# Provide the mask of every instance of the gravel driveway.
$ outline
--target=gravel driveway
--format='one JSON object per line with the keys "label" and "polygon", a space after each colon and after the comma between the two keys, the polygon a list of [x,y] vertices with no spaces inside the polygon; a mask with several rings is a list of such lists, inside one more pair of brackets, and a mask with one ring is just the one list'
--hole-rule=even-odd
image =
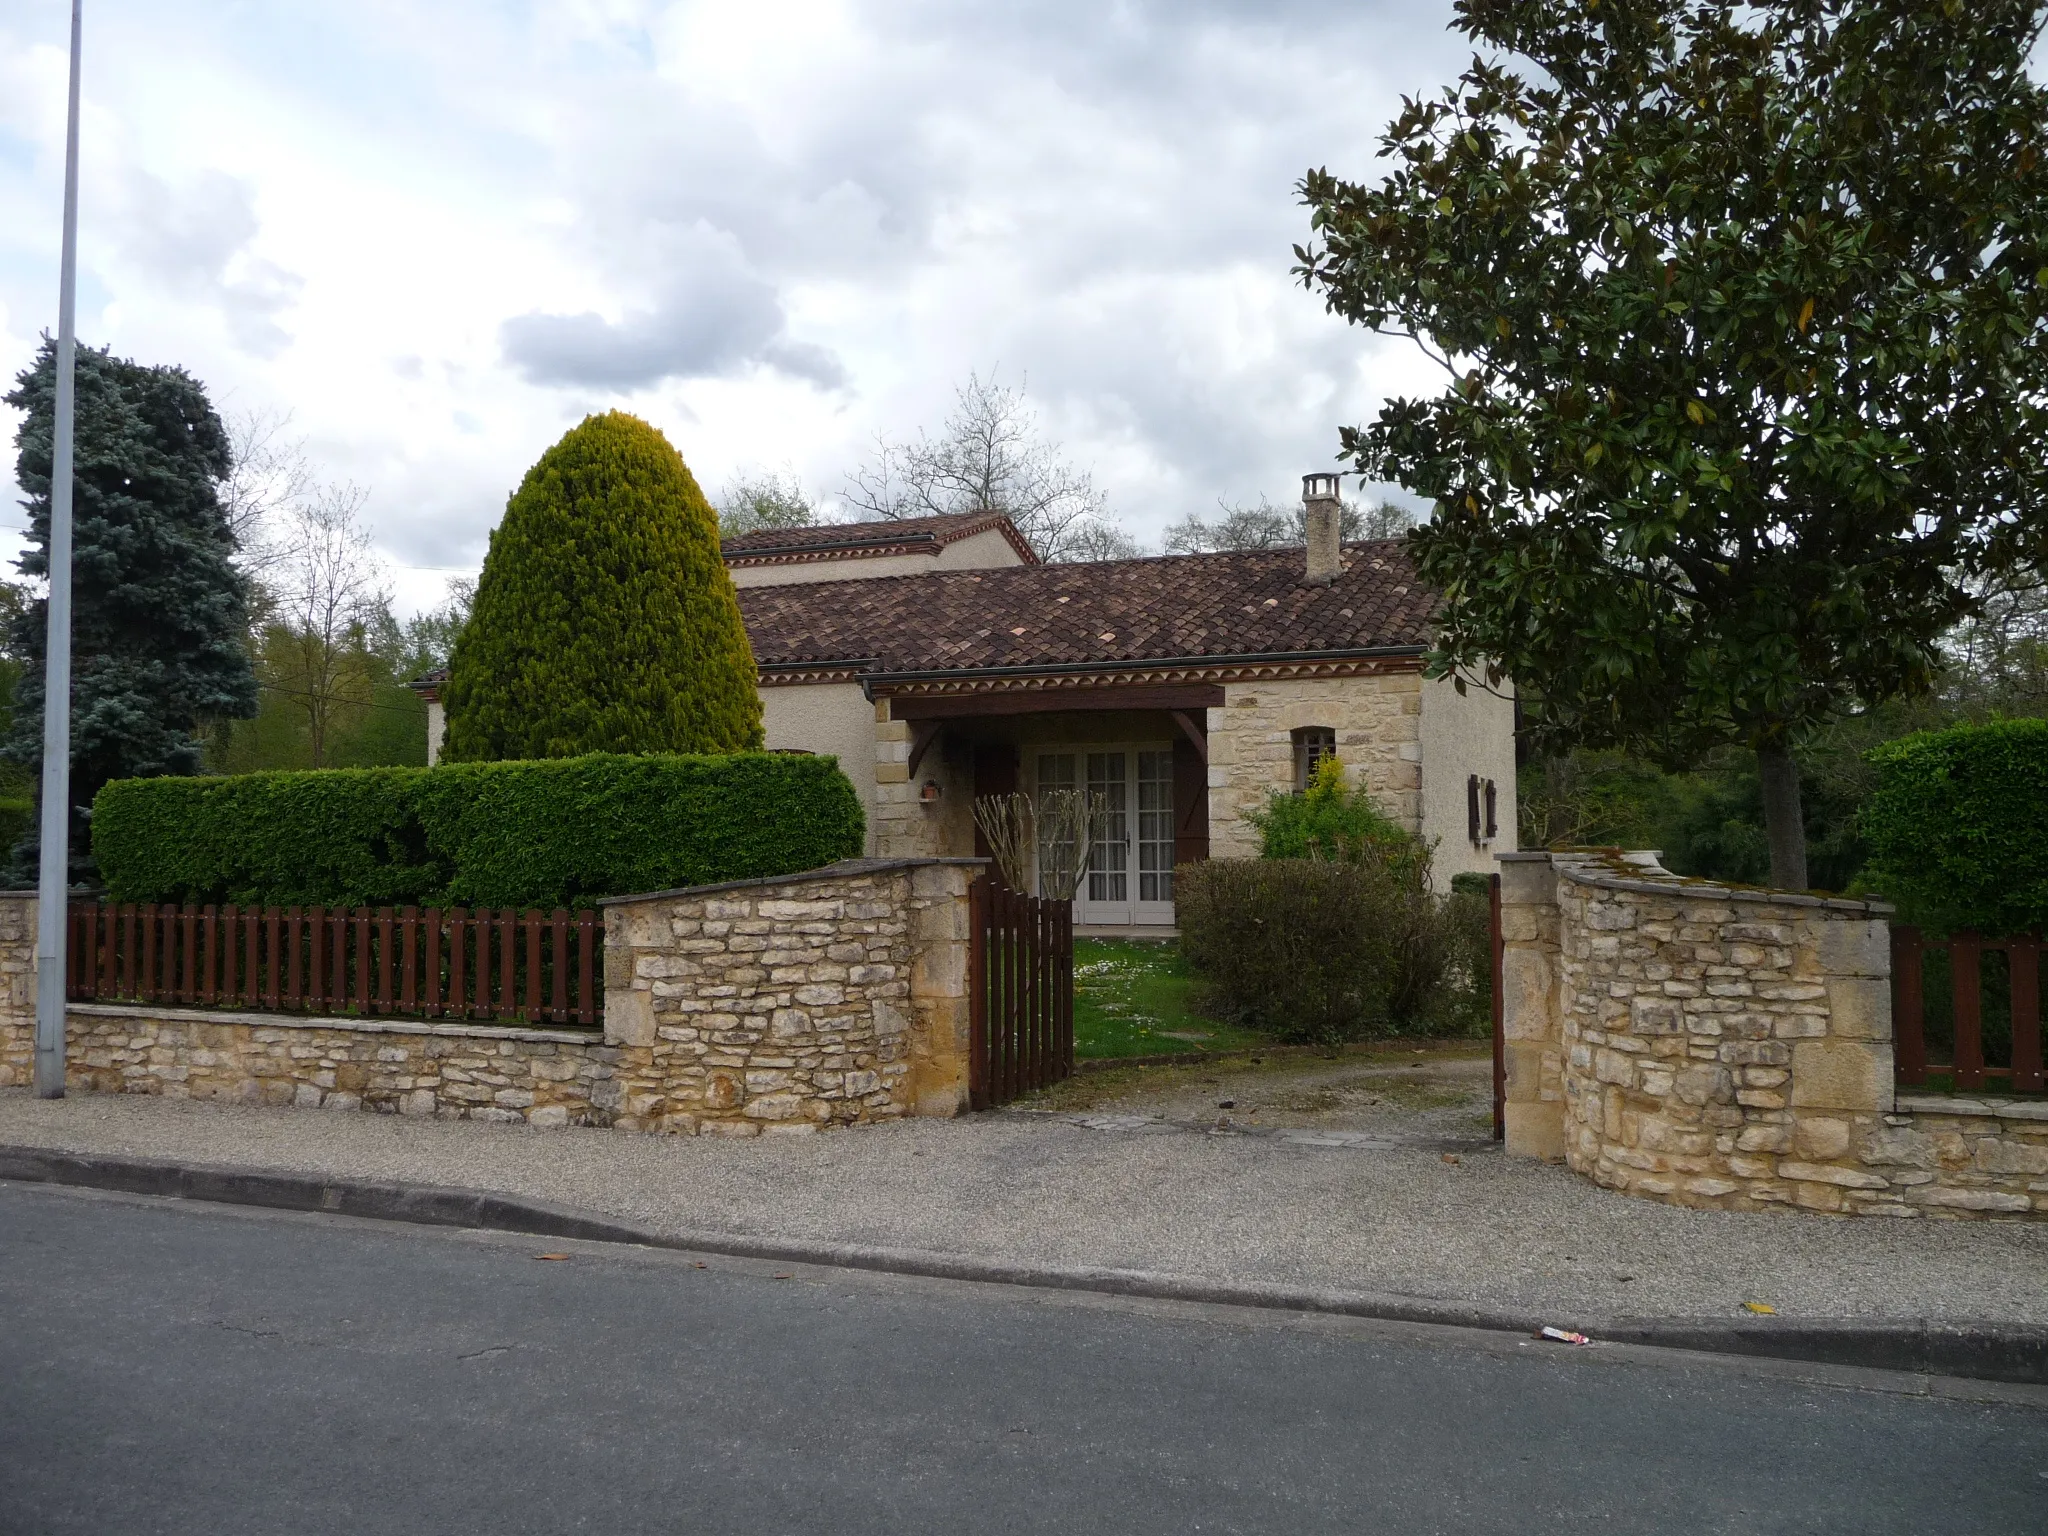
{"label": "gravel driveway", "polygon": [[0,1090],[0,1143],[497,1190],[585,1208],[673,1232],[720,1232],[921,1249],[1053,1266],[1109,1266],[1209,1278],[1371,1291],[1542,1309],[1575,1316],[1730,1316],[1757,1300],[1790,1317],[1909,1317],[2048,1322],[2048,1224],[1858,1221],[1802,1215],[1687,1211],[1629,1199],[1594,1187],[1559,1168],[1506,1157],[1484,1145],[1446,1152],[1432,1127],[1406,1141],[1397,1126],[1290,1125],[1255,1134],[1093,1105],[908,1123],[787,1140],[681,1139],[598,1130],[546,1130],[93,1094],[47,1102]]}

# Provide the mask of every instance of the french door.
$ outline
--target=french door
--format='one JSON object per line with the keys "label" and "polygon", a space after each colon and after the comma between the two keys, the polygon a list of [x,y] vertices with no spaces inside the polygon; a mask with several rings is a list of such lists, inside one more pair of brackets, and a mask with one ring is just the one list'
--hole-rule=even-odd
{"label": "french door", "polygon": [[[1076,900],[1075,921],[1086,925],[1172,925],[1173,919],[1174,814],[1172,750],[1165,746],[1115,746],[1039,754],[1036,765],[1039,789],[1078,788],[1099,796],[1103,814],[1095,830],[1086,873]],[[1072,850],[1040,847],[1040,871],[1071,862]]]}

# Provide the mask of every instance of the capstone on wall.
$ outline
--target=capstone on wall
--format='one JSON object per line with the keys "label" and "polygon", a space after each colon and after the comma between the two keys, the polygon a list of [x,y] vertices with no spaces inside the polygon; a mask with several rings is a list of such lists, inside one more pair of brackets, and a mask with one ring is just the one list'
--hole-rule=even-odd
{"label": "capstone on wall", "polygon": [[[329,1018],[106,1004],[73,1004],[68,1011],[68,1086],[75,1092],[121,1092],[551,1126],[592,1125],[687,1134],[787,1134],[916,1114],[954,1115],[966,1107],[968,884],[979,862],[857,860],[795,877],[621,899],[607,905],[605,1033],[387,1019]],[[0,895],[0,1087],[31,1082],[34,1016],[34,898]]]}
{"label": "capstone on wall", "polygon": [[1851,1215],[2048,1217],[2048,1107],[1896,1098],[1892,1055],[1888,925],[1885,905],[1757,890],[1669,876],[1650,854],[1578,852],[1505,856],[1502,887],[1502,989],[1508,1065],[1508,1151],[1564,1159],[1572,1169],[1610,1188],[1671,1203],[1741,1210],[1792,1207]]}

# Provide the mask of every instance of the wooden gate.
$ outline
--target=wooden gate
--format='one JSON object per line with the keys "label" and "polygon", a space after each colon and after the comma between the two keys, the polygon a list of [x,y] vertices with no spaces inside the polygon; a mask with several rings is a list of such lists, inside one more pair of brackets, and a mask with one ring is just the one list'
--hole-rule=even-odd
{"label": "wooden gate", "polygon": [[970,1102],[974,1109],[988,1109],[1068,1077],[1074,1071],[1072,904],[1016,893],[986,874],[969,886],[971,937],[968,984],[972,1013],[970,1057]]}

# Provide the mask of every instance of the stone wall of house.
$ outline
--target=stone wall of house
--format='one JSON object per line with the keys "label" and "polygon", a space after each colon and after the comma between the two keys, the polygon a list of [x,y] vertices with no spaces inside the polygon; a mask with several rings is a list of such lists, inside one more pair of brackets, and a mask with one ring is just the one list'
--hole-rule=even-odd
{"label": "stone wall of house", "polygon": [[1509,1065],[1508,1151],[1555,1158],[1604,1186],[1670,1203],[1741,1210],[1790,1207],[1855,1215],[2048,1217],[2048,1109],[1894,1096],[1887,907],[1671,877],[1650,854],[1577,853],[1507,855],[1503,861],[1503,1003]]}
{"label": "stone wall of house", "polygon": [[1294,730],[1304,727],[1328,727],[1335,731],[1338,753],[1352,779],[1363,783],[1384,811],[1418,834],[1421,828],[1421,676],[1418,670],[1405,669],[1335,678],[1275,680],[1226,685],[1224,705],[1207,710],[1211,857],[1253,857],[1259,852],[1258,834],[1245,816],[1263,806],[1271,793],[1294,788]]}
{"label": "stone wall of house", "polygon": [[[954,1115],[966,1107],[968,886],[977,861],[855,860],[799,876],[621,899],[606,906],[606,1025],[604,1033],[388,1019],[346,1019],[107,1004],[73,1004],[67,1015],[69,1086],[73,1092],[120,1092],[558,1126],[576,1124],[694,1134],[808,1133],[824,1127],[918,1114]],[[32,1082],[34,898],[0,895],[0,1088]]]}

